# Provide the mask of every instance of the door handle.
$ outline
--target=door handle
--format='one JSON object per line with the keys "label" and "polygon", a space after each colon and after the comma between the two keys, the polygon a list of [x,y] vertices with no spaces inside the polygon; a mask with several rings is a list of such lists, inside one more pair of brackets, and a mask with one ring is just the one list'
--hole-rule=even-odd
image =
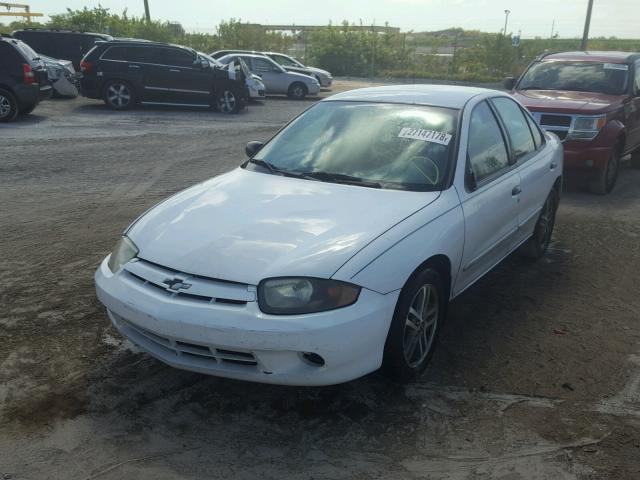
{"label": "door handle", "polygon": [[131,64],[127,66],[130,68],[134,68],[139,69],[140,67],[139,65],[135,65]]}
{"label": "door handle", "polygon": [[176,73],[180,73],[182,71],[178,69],[171,69],[168,71]]}
{"label": "door handle", "polygon": [[550,170],[554,171],[557,167],[557,163],[555,162],[551,162],[550,166]]}
{"label": "door handle", "polygon": [[512,196],[516,196],[520,194],[522,191],[520,187],[521,186],[517,186],[513,188],[511,194],[512,192]]}

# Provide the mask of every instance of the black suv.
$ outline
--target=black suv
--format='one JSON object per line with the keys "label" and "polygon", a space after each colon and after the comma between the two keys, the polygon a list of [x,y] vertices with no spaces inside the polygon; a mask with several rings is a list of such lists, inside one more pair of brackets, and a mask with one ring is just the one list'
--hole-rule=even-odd
{"label": "black suv", "polygon": [[19,113],[24,114],[30,113],[42,99],[48,98],[51,94],[52,87],[49,83],[46,66],[34,51],[27,45],[19,40],[0,35],[0,122],[6,122],[14,120]]}
{"label": "black suv", "polygon": [[26,43],[38,53],[54,58],[68,60],[72,61],[76,71],[80,71],[80,60],[95,46],[96,42],[114,40],[110,35],[95,33],[60,30],[30,29],[13,31],[13,37],[21,40]]}
{"label": "black suv", "polygon": [[97,44],[83,59],[80,66],[83,75],[80,84],[82,94],[88,98],[101,99],[113,109],[122,110],[130,108],[139,103],[161,105],[175,105],[213,107],[224,113],[236,113],[245,108],[247,101],[244,75],[241,70],[231,72],[228,67],[219,66],[191,49],[171,44],[131,40],[116,40]]}

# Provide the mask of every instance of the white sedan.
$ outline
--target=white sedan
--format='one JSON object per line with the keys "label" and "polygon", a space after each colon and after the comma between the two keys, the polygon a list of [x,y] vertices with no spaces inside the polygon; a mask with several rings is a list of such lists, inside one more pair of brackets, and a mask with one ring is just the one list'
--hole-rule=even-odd
{"label": "white sedan", "polygon": [[515,249],[538,259],[549,246],[562,185],[563,149],[557,137],[543,132],[524,108],[503,92],[474,88],[417,85],[369,88],[338,94],[315,104],[265,143],[250,142],[246,149],[250,159],[238,168],[176,194],[145,213],[127,228],[111,255],[102,262],[95,275],[97,294],[114,325],[124,336],[161,361],[178,368],[225,377],[278,384],[325,385],[349,381],[384,366],[394,378],[406,381],[416,377],[430,361],[449,301],[460,294]]}

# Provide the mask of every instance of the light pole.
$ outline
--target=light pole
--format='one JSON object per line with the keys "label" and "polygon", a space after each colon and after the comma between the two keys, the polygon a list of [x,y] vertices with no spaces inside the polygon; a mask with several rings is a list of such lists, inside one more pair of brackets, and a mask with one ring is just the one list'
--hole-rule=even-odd
{"label": "light pole", "polygon": [[144,0],[145,15],[147,22],[150,22],[150,12],[149,7],[148,0]]}
{"label": "light pole", "polygon": [[585,21],[583,36],[580,49],[583,51],[587,50],[588,39],[590,26],[591,17],[593,5],[593,0],[589,0],[588,3],[587,13]]}
{"label": "light pole", "polygon": [[510,12],[510,10],[505,9],[504,11],[505,13],[505,21],[503,33],[506,38],[507,30],[508,19]]}

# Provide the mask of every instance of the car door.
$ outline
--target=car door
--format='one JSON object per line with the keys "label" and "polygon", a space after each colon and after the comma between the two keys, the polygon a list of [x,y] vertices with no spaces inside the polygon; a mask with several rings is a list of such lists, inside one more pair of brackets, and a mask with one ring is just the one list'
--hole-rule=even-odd
{"label": "car door", "polygon": [[520,176],[520,192],[517,196],[518,216],[518,229],[509,250],[513,250],[532,235],[540,212],[552,185],[555,179],[553,172],[560,167],[554,161],[553,154],[550,149],[544,149],[544,140],[537,125],[527,113],[512,99],[505,97],[496,97],[491,100],[507,134],[512,153],[512,158],[516,162],[517,170]]}
{"label": "car door", "polygon": [[152,92],[145,89],[145,71],[143,62],[141,60],[145,58],[144,53],[140,47],[127,45],[118,45],[107,48],[100,57],[101,63],[101,71],[103,78],[107,81],[113,78],[122,79],[126,79],[133,87],[137,97],[142,101],[146,101],[153,98],[149,97]]}
{"label": "car door", "polygon": [[157,63],[160,68],[158,74],[160,80],[166,88],[166,102],[180,104],[209,105],[212,84],[211,71],[196,63],[197,57],[194,53],[185,49],[169,47],[160,47],[156,49]]}
{"label": "car door", "polygon": [[465,220],[465,236],[463,256],[455,286],[456,294],[460,293],[494,266],[507,255],[517,229],[517,198],[520,182],[520,177],[511,160],[506,136],[492,107],[485,99],[473,108],[470,116],[467,146],[467,157],[464,188],[458,190]]}
{"label": "car door", "polygon": [[287,74],[276,64],[271,59],[255,57],[250,57],[252,74],[254,73],[261,77],[266,88],[269,93],[286,93],[288,88]]}

